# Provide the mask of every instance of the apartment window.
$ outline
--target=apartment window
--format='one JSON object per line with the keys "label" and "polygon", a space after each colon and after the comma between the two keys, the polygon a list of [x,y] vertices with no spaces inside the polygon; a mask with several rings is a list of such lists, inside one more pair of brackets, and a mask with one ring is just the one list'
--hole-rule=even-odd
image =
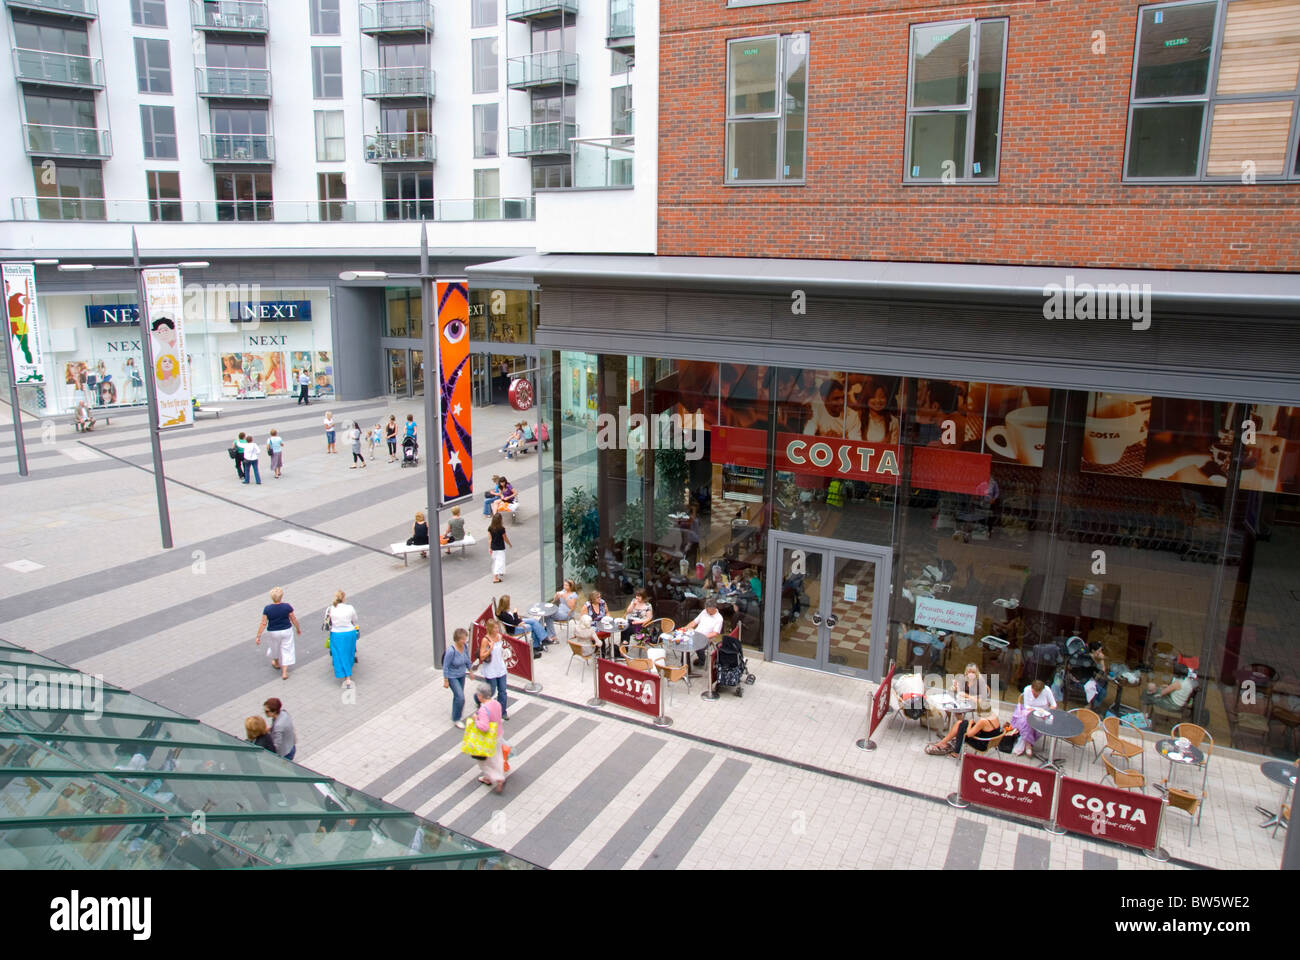
{"label": "apartment window", "polygon": [[498,156],[498,115],[499,107],[497,103],[473,105],[474,157],[479,158]]}
{"label": "apartment window", "polygon": [[611,136],[618,136],[631,135],[633,131],[633,122],[632,89],[631,85],[611,88]]}
{"label": "apartment window", "polygon": [[316,161],[325,162],[344,161],[346,146],[345,137],[344,111],[315,111]]}
{"label": "apartment window", "polygon": [[425,41],[414,43],[400,43],[382,44],[379,48],[379,66],[384,69],[397,68],[426,68],[430,65],[429,46]]}
{"label": "apartment window", "polygon": [[269,115],[266,110],[239,108],[213,107],[210,111],[210,123],[213,136],[214,157],[221,160],[264,160],[270,158]]}
{"label": "apartment window", "polygon": [[539,189],[558,189],[572,187],[572,166],[568,161],[563,163],[535,164],[532,169],[532,185],[534,192]]}
{"label": "apartment window", "polygon": [[92,128],[96,128],[96,114],[94,100],[87,98],[46,96],[24,92],[24,101],[26,122],[30,124]]}
{"label": "apartment window", "polygon": [[617,50],[611,50],[611,75],[620,75],[628,73],[631,68],[632,58],[629,56]]}
{"label": "apartment window", "polygon": [[1126,179],[1238,180],[1249,184],[1257,178],[1282,179],[1300,177],[1300,154],[1295,139],[1300,100],[1300,3],[1271,0],[1210,0],[1206,2],[1150,6],[1140,10],[1132,86],[1125,169]]}
{"label": "apartment window", "polygon": [[144,151],[144,157],[148,159],[177,159],[177,141],[175,123],[174,108],[170,106],[140,105],[140,112]]}
{"label": "apartment window", "polygon": [[313,78],[313,94],[316,99],[337,99],[343,97],[343,84],[341,58],[341,47],[312,47]]}
{"label": "apartment window", "polygon": [[265,45],[259,44],[217,43],[207,42],[205,50],[205,58],[207,67],[246,69],[265,69],[267,64],[267,51]]}
{"label": "apartment window", "polygon": [[472,51],[472,93],[492,93],[498,91],[498,55],[499,47],[498,40],[493,37],[471,39]]}
{"label": "apartment window", "polygon": [[167,25],[165,0],[131,0],[130,6],[133,25],[165,27]]}
{"label": "apartment window", "polygon": [[57,177],[49,178],[42,159],[33,160],[33,171],[39,218],[46,219],[105,220],[105,209],[101,164],[80,164],[74,161],[59,160]]}
{"label": "apartment window", "polygon": [[138,87],[141,93],[172,94],[168,41],[164,39],[154,39],[135,37],[134,42]]}
{"label": "apartment window", "polygon": [[996,180],[998,169],[1007,22],[1003,20],[970,20],[912,26],[910,47],[905,181],[946,182]]}
{"label": "apartment window", "polygon": [[150,217],[151,221],[171,221],[178,222],[182,220],[181,197],[178,171],[146,171],[147,187],[149,201]]}
{"label": "apartment window", "polygon": [[345,215],[347,194],[344,174],[340,172],[334,173],[317,173],[320,221],[340,221],[346,219]]}
{"label": "apartment window", "polygon": [[384,218],[388,220],[406,220],[433,219],[433,184],[432,171],[407,171],[385,170],[383,174]]}
{"label": "apartment window", "polygon": [[219,221],[268,221],[273,219],[272,185],[270,172],[233,172],[219,171],[214,173],[215,183],[217,217]]}
{"label": "apartment window", "polygon": [[15,20],[13,24],[15,46],[20,50],[35,50],[81,56],[89,56],[89,44],[87,32],[84,27],[80,29],[67,29],[57,26],[38,24]]}
{"label": "apartment window", "polygon": [[476,28],[497,26],[498,20],[498,0],[471,0],[471,27]]}
{"label": "apartment window", "polygon": [[805,160],[806,100],[809,37],[803,33],[728,41],[726,183],[788,183],[804,181]]}
{"label": "apartment window", "polygon": [[340,18],[340,5],[339,0],[310,0],[310,19],[311,35],[341,35]]}
{"label": "apartment window", "polygon": [[475,198],[473,215],[476,220],[500,219],[501,213],[500,188],[500,171],[495,169],[479,169],[474,171],[474,194]]}

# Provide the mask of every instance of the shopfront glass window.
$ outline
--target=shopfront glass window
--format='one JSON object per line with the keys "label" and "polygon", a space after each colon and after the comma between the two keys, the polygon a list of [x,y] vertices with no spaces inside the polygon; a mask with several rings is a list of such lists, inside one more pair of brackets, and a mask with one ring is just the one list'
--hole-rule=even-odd
{"label": "shopfront glass window", "polygon": [[422,316],[421,293],[418,288],[389,289],[386,293],[386,311],[384,336],[391,337],[418,339],[422,337]]}
{"label": "shopfront glass window", "polygon": [[470,340],[489,340],[495,343],[531,343],[533,339],[531,321],[533,314],[533,297],[529,291],[492,288],[471,288],[469,296],[470,308]]}

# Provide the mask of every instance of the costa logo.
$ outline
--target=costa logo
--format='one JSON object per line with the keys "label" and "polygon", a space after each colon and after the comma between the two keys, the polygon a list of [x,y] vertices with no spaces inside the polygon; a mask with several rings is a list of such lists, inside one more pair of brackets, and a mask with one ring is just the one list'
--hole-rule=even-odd
{"label": "costa logo", "polygon": [[1043,797],[1040,782],[1002,774],[996,771],[987,771],[982,768],[977,768],[973,775],[974,780],[978,783],[1001,788],[1014,793],[1019,793],[1031,796]]}
{"label": "costa logo", "polygon": [[[873,467],[871,463],[877,452],[875,448],[867,446],[854,447],[846,445],[834,447],[825,442],[815,442],[800,439],[790,441],[786,448],[786,457],[792,465],[809,465],[821,468],[827,467],[838,458],[838,466],[841,472],[848,473],[855,471],[898,477],[899,469],[896,453],[890,449],[885,449]],[[858,465],[854,465],[853,456],[856,452]]]}
{"label": "costa logo", "polygon": [[654,682],[626,677],[620,674],[616,674],[607,670],[604,675],[604,681],[639,698],[647,704],[654,702]]}
{"label": "costa logo", "polygon": [[1135,824],[1147,825],[1147,820],[1143,809],[1125,804],[1112,801],[1104,801],[1097,797],[1077,793],[1071,796],[1071,805],[1078,810],[1086,810],[1093,815]]}

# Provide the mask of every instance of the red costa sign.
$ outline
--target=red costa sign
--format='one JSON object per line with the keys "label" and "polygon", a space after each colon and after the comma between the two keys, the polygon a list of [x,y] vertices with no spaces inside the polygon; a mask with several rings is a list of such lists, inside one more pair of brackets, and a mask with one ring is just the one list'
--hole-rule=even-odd
{"label": "red costa sign", "polygon": [[1053,795],[1057,779],[1054,771],[970,752],[963,754],[960,786],[961,800],[1034,819],[1049,820],[1052,815]]}
{"label": "red costa sign", "polygon": [[1163,806],[1161,798],[1067,777],[1061,780],[1061,796],[1055,821],[1059,828],[1090,836],[1104,837],[1126,845],[1153,851],[1158,844],[1160,822]]}
{"label": "red costa sign", "polygon": [[869,741],[873,735],[876,729],[888,713],[890,708],[890,692],[892,688],[892,682],[895,672],[895,664],[891,664],[887,673],[878,687],[874,695],[869,730],[867,736]]}
{"label": "red costa sign", "polygon": [[533,662],[531,642],[531,633],[520,636],[513,636],[503,635],[504,645],[503,650],[504,658],[508,673],[529,682],[533,682]]}
{"label": "red costa sign", "polygon": [[513,408],[521,412],[529,410],[533,405],[534,394],[531,382],[525,378],[516,378],[511,381],[508,390],[508,401]]}
{"label": "red costa sign", "polygon": [[597,659],[597,699],[657,718],[661,713],[661,679],[658,675],[632,669],[611,660]]}

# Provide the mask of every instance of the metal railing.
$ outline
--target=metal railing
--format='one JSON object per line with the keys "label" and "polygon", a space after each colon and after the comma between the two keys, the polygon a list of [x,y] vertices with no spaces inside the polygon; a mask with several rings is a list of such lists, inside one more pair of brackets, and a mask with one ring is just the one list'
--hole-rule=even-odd
{"label": "metal railing", "polygon": [[570,121],[548,121],[508,127],[508,154],[512,156],[523,156],[553,154],[569,154],[571,150],[570,141],[577,136],[577,123]]}
{"label": "metal railing", "polygon": [[512,87],[522,87],[548,84],[569,83],[576,83],[578,78],[578,54],[552,50],[507,59],[507,86]]}
{"label": "metal railing", "polygon": [[13,219],[19,221],[77,221],[94,220],[121,223],[141,223],[160,220],[210,224],[238,220],[272,220],[283,223],[346,222],[356,223],[417,220],[423,217],[439,222],[510,221],[534,219],[533,197],[410,200],[196,201],[42,197],[14,197],[12,201]]}
{"label": "metal railing", "polygon": [[387,2],[363,3],[360,7],[360,30],[365,33],[392,31],[422,30],[432,33],[434,29],[434,12],[431,0],[387,0]]}
{"label": "metal railing", "polygon": [[609,0],[608,29],[607,40],[619,40],[633,37],[635,32],[634,23],[634,0]]}
{"label": "metal railing", "polygon": [[421,132],[410,133],[380,133],[365,136],[365,158],[367,162],[436,161],[436,138],[433,134]]}
{"label": "metal railing", "polygon": [[14,48],[13,59],[16,77],[21,81],[99,87],[104,87],[103,60],[87,56],[21,48]]}
{"label": "metal railing", "polygon": [[633,186],[634,160],[634,136],[616,136],[614,137],[577,139],[572,140],[572,179],[573,189],[585,189],[627,187]]}
{"label": "metal railing", "polygon": [[34,155],[97,157],[107,158],[112,156],[110,132],[105,129],[26,123],[24,127],[27,152]]}
{"label": "metal railing", "polygon": [[193,26],[202,29],[266,32],[269,26],[268,5],[262,0],[191,0],[191,14]]}
{"label": "metal railing", "polygon": [[98,15],[96,0],[5,0],[8,6],[63,13],[69,13],[93,17]]}
{"label": "metal railing", "polygon": [[435,74],[432,69],[425,67],[398,67],[390,68],[367,69],[362,71],[362,87],[363,97],[371,98],[388,97],[433,97],[435,93]]}
{"label": "metal railing", "polygon": [[523,20],[563,12],[575,15],[578,13],[578,0],[507,0],[506,13],[507,19],[514,19]]}
{"label": "metal railing", "polygon": [[234,134],[206,134],[200,136],[200,157],[206,162],[254,162],[269,163],[274,161],[274,138],[270,135]]}
{"label": "metal railing", "polygon": [[271,72],[267,68],[197,67],[196,72],[197,91],[200,96],[227,97],[269,98],[271,94]]}

